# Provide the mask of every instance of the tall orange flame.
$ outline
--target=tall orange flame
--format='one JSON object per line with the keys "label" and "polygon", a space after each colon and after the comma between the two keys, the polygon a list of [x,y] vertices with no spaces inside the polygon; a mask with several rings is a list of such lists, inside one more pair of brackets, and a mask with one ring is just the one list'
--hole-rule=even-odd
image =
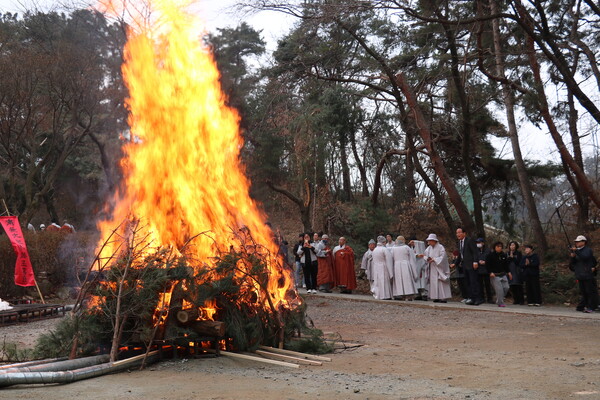
{"label": "tall orange flame", "polygon": [[[130,94],[126,102],[129,112],[130,140],[125,146],[123,190],[116,197],[111,219],[98,223],[102,236],[100,243],[105,243],[115,227],[132,217],[141,220],[152,243],[157,246],[171,246],[178,250],[191,239],[193,257],[199,267],[211,264],[211,257],[230,248],[247,248],[248,233],[268,256],[270,275],[268,291],[275,306],[287,306],[286,293],[293,288],[291,275],[282,265],[272,233],[264,223],[266,218],[249,195],[249,183],[239,159],[243,142],[239,129],[239,114],[227,106],[219,82],[219,73],[209,49],[202,42],[201,22],[181,7],[181,1],[163,0],[152,3],[152,23],[146,21],[129,10],[126,14],[134,16],[125,50],[123,73]],[[109,243],[101,252],[101,257],[108,257],[116,251],[116,244]],[[115,11],[114,3],[104,8]]]}

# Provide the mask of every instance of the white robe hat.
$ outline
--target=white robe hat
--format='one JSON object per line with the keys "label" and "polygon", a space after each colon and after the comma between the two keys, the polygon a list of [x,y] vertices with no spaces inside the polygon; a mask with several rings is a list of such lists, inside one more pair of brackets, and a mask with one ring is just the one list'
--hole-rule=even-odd
{"label": "white robe hat", "polygon": [[427,241],[432,240],[438,242],[439,242],[439,241],[436,234],[430,233],[426,240]]}

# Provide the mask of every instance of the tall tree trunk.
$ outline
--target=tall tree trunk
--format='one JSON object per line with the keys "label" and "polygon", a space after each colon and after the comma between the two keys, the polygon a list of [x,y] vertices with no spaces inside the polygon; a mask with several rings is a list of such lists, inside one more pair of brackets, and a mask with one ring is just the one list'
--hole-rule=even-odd
{"label": "tall tree trunk", "polygon": [[422,139],[427,150],[433,167],[448,195],[448,198],[455,208],[461,222],[466,231],[473,232],[476,227],[466,205],[465,204],[452,179],[448,173],[441,157],[434,145],[431,131],[425,119],[417,102],[416,96],[413,90],[407,83],[403,73],[402,72],[395,75],[395,81],[404,95],[409,108],[413,115],[417,130]]}
{"label": "tall tree trunk", "polygon": [[47,211],[50,217],[50,221],[55,223],[60,224],[58,214],[55,207],[52,193],[49,193],[43,196],[43,200],[46,206]]}
{"label": "tall tree trunk", "polygon": [[372,197],[372,203],[374,207],[377,207],[379,203],[379,194],[381,187],[381,176],[386,163],[391,156],[396,155],[400,155],[409,156],[409,151],[406,149],[403,150],[399,149],[390,149],[385,153],[379,161],[377,165],[374,180],[373,190]]}
{"label": "tall tree trunk", "polygon": [[111,192],[114,191],[116,183],[115,182],[115,178],[113,172],[113,168],[106,151],[104,143],[102,143],[96,135],[89,131],[88,135],[90,138],[96,145],[100,154],[101,162],[106,179],[108,187]]}
{"label": "tall tree trunk", "polygon": [[314,169],[314,181],[319,188],[324,188],[327,184],[326,160],[325,153],[325,143],[323,139],[318,135],[320,134],[315,134],[315,139],[313,144],[314,148]]}
{"label": "tall tree trunk", "polygon": [[[570,64],[562,52],[562,46],[556,41],[553,33],[549,31],[550,27],[546,27],[541,35],[536,33],[534,26],[534,20],[520,0],[512,0],[518,13],[518,17],[516,21],[524,30],[531,41],[537,43],[544,54],[552,63],[562,75],[564,83],[572,92],[579,102],[590,114],[600,125],[600,110],[595,104],[583,91],[576,80],[570,69]],[[539,13],[543,13],[545,8],[541,7],[536,7]]]}
{"label": "tall tree trunk", "polygon": [[[405,158],[406,179],[407,185],[406,183],[407,199],[409,202],[413,202],[416,198],[416,183],[414,174],[415,168],[412,153]],[[409,136],[411,132],[407,132],[405,138],[405,148],[410,148],[409,142],[412,142],[412,140]]]}
{"label": "tall tree trunk", "polygon": [[401,110],[403,101],[400,91],[404,96],[408,105],[414,116],[416,130],[422,138],[426,147],[434,169],[446,191],[450,202],[454,206],[464,228],[472,232],[475,227],[473,220],[464,202],[446,169],[441,157],[435,148],[430,129],[418,105],[414,91],[408,84],[403,73],[396,73],[378,53],[368,45],[368,43],[352,28],[339,18],[336,17],[332,19],[351,35],[367,53],[377,61],[385,74],[393,85],[392,92]]}
{"label": "tall tree trunk", "polygon": [[360,178],[362,190],[362,197],[369,197],[368,183],[367,178],[366,170],[362,162],[357,150],[355,132],[352,132],[350,137],[351,141],[351,146],[355,161],[360,174]]}
{"label": "tall tree trunk", "polygon": [[533,74],[535,87],[537,93],[538,105],[540,114],[544,120],[557,147],[562,160],[573,172],[577,181],[577,185],[573,188],[575,191],[578,186],[593,201],[596,206],[600,208],[600,193],[596,191],[584,172],[574,160],[562,138],[554,122],[550,112],[541,76],[540,68],[535,51],[534,40],[531,36],[526,36],[526,51]]}
{"label": "tall tree trunk", "polygon": [[340,154],[341,158],[340,162],[342,170],[342,178],[343,186],[344,200],[351,201],[353,197],[352,194],[351,182],[350,175],[350,171],[348,163],[346,148],[347,141],[344,133],[343,132],[339,134],[340,138]]}
{"label": "tall tree trunk", "polygon": [[453,232],[456,227],[450,211],[447,204],[445,197],[436,184],[432,181],[423,168],[419,159],[418,154],[411,136],[407,135],[407,145],[411,155],[416,172],[421,176],[426,185],[433,195],[436,203],[441,212],[444,219],[447,225],[449,232]]}
{"label": "tall tree trunk", "polygon": [[[529,222],[532,228],[535,241],[539,246],[540,252],[544,253],[547,251],[548,245],[533,196],[533,192],[522,155],[519,142],[518,133],[514,111],[515,104],[513,93],[508,84],[502,83],[502,89],[503,99],[506,111],[508,130],[512,148],[521,194],[528,212]],[[497,76],[505,78],[505,69],[498,19],[492,20],[493,30],[493,37],[496,68],[496,72]],[[497,0],[489,0],[492,15],[498,13]]]}
{"label": "tall tree trunk", "polygon": [[482,199],[480,186],[472,166],[472,155],[471,151],[472,147],[472,141],[475,136],[475,128],[473,124],[473,118],[470,106],[470,101],[463,80],[460,75],[458,53],[454,33],[448,25],[443,25],[448,40],[451,56],[451,76],[455,87],[461,110],[462,134],[463,134],[461,152],[464,169],[473,200],[473,212],[475,219],[476,230],[482,235],[485,236],[483,216]]}
{"label": "tall tree trunk", "polygon": [[[582,171],[585,171],[579,135],[577,126],[578,116],[578,112],[575,106],[572,92],[567,87],[567,95],[569,111],[569,128],[575,161]],[[587,226],[589,218],[589,198],[581,193],[578,186],[576,196],[578,200],[578,221],[577,225],[585,231],[585,227]]]}
{"label": "tall tree trunk", "polygon": [[299,211],[304,230],[304,232],[312,232],[311,213],[311,206],[313,199],[311,195],[309,182],[305,178],[304,183],[305,196],[304,200],[290,192],[286,189],[275,185],[270,181],[265,182],[269,188],[276,192],[282,194],[293,202],[298,206]]}

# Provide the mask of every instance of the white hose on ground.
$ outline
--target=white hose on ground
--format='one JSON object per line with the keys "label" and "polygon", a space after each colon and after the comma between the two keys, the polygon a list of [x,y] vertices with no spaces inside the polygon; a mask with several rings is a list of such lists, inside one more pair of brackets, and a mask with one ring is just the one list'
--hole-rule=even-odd
{"label": "white hose on ground", "polygon": [[29,361],[16,363],[1,365],[0,368],[0,373],[4,370],[14,368],[18,368],[36,365],[52,363],[60,361],[63,361],[69,359],[66,357],[63,357],[59,358],[55,358]]}
{"label": "white hose on ground", "polygon": [[93,356],[70,360],[59,361],[28,366],[23,366],[1,370],[0,369],[0,374],[16,372],[38,372],[61,371],[76,369],[82,368],[95,365],[102,363],[106,363],[109,359],[109,355],[96,355],[98,356]]}
{"label": "white hose on ground", "polygon": [[[145,355],[141,355],[110,363],[105,363],[72,370],[62,371],[14,372],[4,374],[0,374],[0,387],[23,384],[40,384],[63,383],[68,383],[99,376],[137,366],[141,364]],[[149,352],[146,362],[150,363],[159,359],[159,351]]]}

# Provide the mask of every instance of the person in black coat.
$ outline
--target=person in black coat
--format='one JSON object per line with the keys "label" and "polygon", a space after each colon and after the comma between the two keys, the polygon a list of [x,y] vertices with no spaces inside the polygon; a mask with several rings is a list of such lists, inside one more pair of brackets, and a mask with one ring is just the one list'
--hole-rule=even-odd
{"label": "person in black coat", "polygon": [[467,236],[466,235],[466,231],[460,227],[456,231],[456,236],[458,240],[457,247],[459,250],[459,254],[455,265],[459,268],[463,268],[466,282],[469,289],[469,297],[465,302],[465,304],[474,305],[479,305],[483,303],[477,270],[479,268],[477,252],[477,247],[473,239]]}
{"label": "person in black coat", "polygon": [[476,240],[477,252],[477,257],[479,266],[477,270],[479,282],[479,286],[481,291],[481,298],[485,300],[489,303],[494,303],[493,298],[492,287],[489,274],[486,263],[486,259],[490,251],[486,246],[484,238],[479,238]]}
{"label": "person in black coat", "polygon": [[317,258],[315,248],[310,241],[310,234],[305,232],[303,244],[298,249],[297,254],[299,255],[303,270],[305,282],[308,294],[317,294],[317,289],[318,261]]}
{"label": "person in black coat", "polygon": [[590,313],[598,307],[598,294],[597,283],[595,278],[596,266],[596,262],[591,249],[586,246],[587,240],[584,236],[580,235],[575,240],[575,246],[570,249],[570,258],[571,256],[570,268],[575,274],[575,276],[578,281],[581,294],[581,299],[576,310]]}
{"label": "person in black coat", "polygon": [[540,261],[538,255],[534,253],[534,249],[533,246],[528,244],[524,248],[524,254],[521,260],[521,265],[526,286],[526,291],[527,301],[529,306],[540,306],[542,302],[540,280]]}
{"label": "person in black coat", "polygon": [[524,305],[523,282],[522,270],[520,265],[522,254],[519,250],[519,243],[515,241],[511,241],[508,245],[507,257],[509,269],[513,278],[509,279],[510,290],[513,300],[513,304]]}
{"label": "person in black coat", "polygon": [[295,271],[294,275],[296,288],[303,287],[303,273],[301,261],[301,257],[298,253],[298,251],[302,246],[304,242],[304,233],[300,233],[299,236],[298,241],[295,245],[293,249],[293,253],[295,257]]}
{"label": "person in black coat", "polygon": [[508,258],[503,249],[503,242],[497,242],[493,244],[493,249],[486,257],[486,267],[493,287],[496,294],[496,304],[500,307],[505,307],[504,299],[509,289],[509,279],[512,279],[511,273],[509,269]]}

